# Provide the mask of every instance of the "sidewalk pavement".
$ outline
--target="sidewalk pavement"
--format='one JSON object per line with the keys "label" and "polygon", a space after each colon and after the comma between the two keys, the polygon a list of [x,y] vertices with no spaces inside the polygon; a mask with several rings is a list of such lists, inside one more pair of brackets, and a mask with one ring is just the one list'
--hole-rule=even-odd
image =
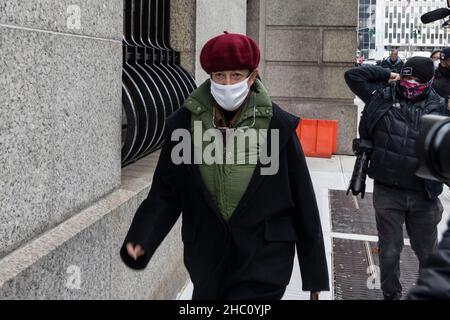
{"label": "sidewalk pavement", "polygon": [[[330,189],[335,190],[346,190],[351,177],[355,160],[354,156],[333,156],[331,159],[307,158],[308,166],[312,179],[321,217],[325,246],[330,277],[330,285],[331,291],[327,292],[322,292],[320,296],[320,300],[332,300],[334,295],[333,290],[333,273],[334,275],[332,256],[332,238],[334,235],[331,229],[330,208],[329,198],[328,194]],[[302,288],[300,272],[298,262],[296,257],[291,280],[284,295],[283,300],[305,300],[309,299],[309,292],[302,292]],[[439,226],[440,237],[445,230],[450,210],[450,189],[446,187],[441,199],[445,209],[442,220]],[[192,293],[192,284],[189,280],[176,298],[179,300],[187,300],[191,299]],[[368,178],[366,192],[373,192],[373,181]],[[354,239],[356,235],[349,235],[349,239]],[[339,238],[345,237],[345,235],[339,234]]]}

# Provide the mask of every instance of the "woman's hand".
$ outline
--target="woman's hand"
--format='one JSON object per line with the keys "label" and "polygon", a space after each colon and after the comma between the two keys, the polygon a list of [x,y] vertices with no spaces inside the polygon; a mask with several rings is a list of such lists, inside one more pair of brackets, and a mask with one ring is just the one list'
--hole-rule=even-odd
{"label": "woman's hand", "polygon": [[144,255],[145,252],[142,247],[138,244],[135,244],[130,242],[128,243],[127,243],[126,247],[128,255],[134,259],[135,261],[139,258]]}

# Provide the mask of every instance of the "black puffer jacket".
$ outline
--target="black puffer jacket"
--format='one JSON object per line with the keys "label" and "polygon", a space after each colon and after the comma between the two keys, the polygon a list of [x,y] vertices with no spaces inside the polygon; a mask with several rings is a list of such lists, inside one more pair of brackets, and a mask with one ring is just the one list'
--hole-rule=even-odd
{"label": "black puffer jacket", "polygon": [[[448,104],[450,96],[450,69],[439,66],[435,73],[435,77],[433,85],[433,87],[438,94],[443,97],[446,98]],[[447,111],[447,116],[450,116],[450,111],[448,108]]]}
{"label": "black puffer jacket", "polygon": [[433,87],[437,93],[441,96],[447,99],[450,95],[450,69],[444,68],[441,66],[439,66],[435,73],[435,77],[433,85]]}
{"label": "black puffer jacket", "polygon": [[415,174],[419,166],[415,151],[416,139],[419,133],[421,124],[421,117],[426,114],[445,114],[445,102],[432,88],[423,99],[415,102],[404,99],[397,93],[396,84],[389,86],[387,82],[390,72],[375,66],[367,66],[360,68],[355,68],[348,71],[345,76],[347,83],[354,93],[359,96],[366,103],[359,128],[361,138],[372,141],[374,146],[371,156],[368,173],[370,177],[380,183],[399,188],[426,192],[428,198],[436,198],[442,191],[442,184],[418,178]]}

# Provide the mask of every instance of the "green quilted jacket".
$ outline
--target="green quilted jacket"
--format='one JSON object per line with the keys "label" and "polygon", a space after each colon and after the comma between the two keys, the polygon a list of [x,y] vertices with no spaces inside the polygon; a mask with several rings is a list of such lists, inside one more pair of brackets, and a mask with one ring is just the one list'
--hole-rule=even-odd
{"label": "green quilted jacket", "polygon": [[[214,128],[213,121],[213,111],[214,101],[210,92],[210,80],[207,80],[188,97],[184,105],[191,113],[191,131],[194,142],[194,149],[197,159],[203,159],[198,164],[202,179],[207,189],[211,194],[224,219],[228,220],[232,215],[247,188],[254,171],[260,150],[267,138],[266,131],[269,127],[272,114],[272,102],[266,90],[260,81],[256,81],[245,103],[236,123],[236,128],[250,127],[261,131],[249,130],[234,130],[233,136],[228,134],[230,138],[235,138],[233,143],[223,142],[222,134],[217,130],[206,131]],[[258,138],[250,141],[241,139],[246,134]],[[211,161],[201,156],[205,154],[211,155],[215,161]],[[239,144],[238,140],[247,142]],[[208,131],[216,134],[208,135]],[[202,131],[202,135],[197,133]]]}

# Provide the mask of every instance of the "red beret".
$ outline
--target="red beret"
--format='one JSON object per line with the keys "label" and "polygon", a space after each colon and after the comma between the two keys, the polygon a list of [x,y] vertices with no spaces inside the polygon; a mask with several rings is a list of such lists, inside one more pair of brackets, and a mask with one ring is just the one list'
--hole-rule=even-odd
{"label": "red beret", "polygon": [[209,40],[202,49],[200,56],[200,62],[203,69],[208,73],[220,71],[250,69],[252,71],[258,67],[260,60],[260,51],[258,46],[253,39],[245,35],[237,34],[230,34],[226,32],[224,34],[216,37]]}

